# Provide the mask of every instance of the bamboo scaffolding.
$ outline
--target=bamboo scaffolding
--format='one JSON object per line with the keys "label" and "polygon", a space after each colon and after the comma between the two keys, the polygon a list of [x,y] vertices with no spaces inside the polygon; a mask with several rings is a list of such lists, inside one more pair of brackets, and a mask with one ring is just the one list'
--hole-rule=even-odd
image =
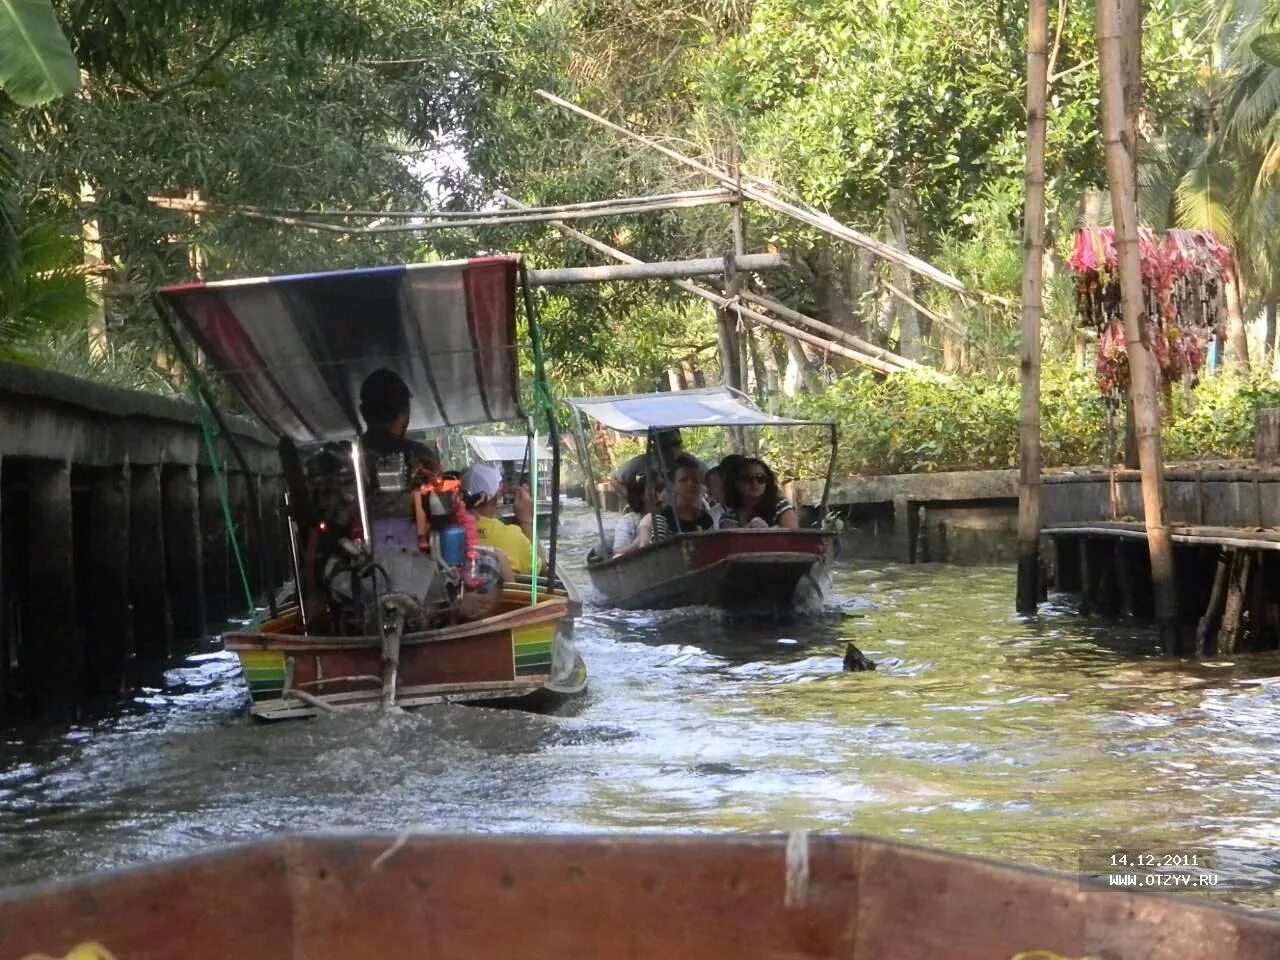
{"label": "bamboo scaffolding", "polygon": [[927,370],[937,373],[933,369],[916,361],[908,359],[839,328],[818,320],[771,299],[750,291],[743,291],[739,296],[743,299],[776,314],[781,318],[811,329],[868,355],[900,367],[904,370]]}
{"label": "bamboo scaffolding", "polygon": [[837,238],[856,245],[959,293],[965,293],[966,289],[961,281],[926,262],[846,226],[825,213],[784,200],[776,195],[758,178],[746,177],[736,180],[725,173],[587,110],[544,90],[535,90],[536,94],[549,102],[603,126],[659,152],[716,180],[728,188],[741,191],[743,196]]}
{"label": "bamboo scaffolding", "polygon": [[786,261],[782,254],[748,254],[674,261],[668,261],[587,267],[532,270],[527,273],[530,285],[549,286],[612,281],[617,280],[676,279],[694,276],[721,275],[739,270],[764,270],[784,266]]}
{"label": "bamboo scaffolding", "polygon": [[[756,312],[737,302],[685,280],[672,280],[677,287],[719,307],[733,309],[744,319],[779,331],[797,340],[810,343],[827,352],[844,357],[887,374],[901,372],[901,367],[892,366],[882,361],[839,344],[833,343]],[[625,263],[644,264],[642,260],[604,243],[565,224],[552,221],[551,225],[565,235],[577,240],[598,251]],[[499,192],[498,197],[509,204],[519,207],[519,201]]]}
{"label": "bamboo scaffolding", "polygon": [[455,228],[500,226],[511,223],[529,223],[617,216],[674,209],[684,209],[732,203],[737,197],[726,188],[650,198],[629,198],[622,201],[594,201],[587,205],[564,205],[560,207],[533,208],[522,211],[467,211],[465,216],[453,217],[460,212],[429,212],[435,219],[412,223],[385,224],[362,227],[311,219],[315,216],[343,216],[347,214],[313,212],[301,217],[250,207],[224,206],[182,198],[148,197],[150,202],[163,209],[211,215],[236,216],[288,226],[347,235],[371,235],[415,232]]}
{"label": "bamboo scaffolding", "polygon": [[883,285],[890,293],[930,319],[946,328],[959,336],[964,336],[968,333],[963,327],[950,318],[940,314],[925,307],[915,299],[887,281],[883,281]]}
{"label": "bamboo scaffolding", "polygon": [[1026,106],[1028,116],[1024,250],[1020,328],[1020,360],[1021,382],[1019,452],[1018,563],[1015,609],[1022,614],[1036,613],[1039,601],[1040,560],[1039,553],[1040,524],[1041,424],[1040,402],[1043,259],[1044,251],[1046,104],[1048,86],[1047,43],[1048,21],[1047,0],[1030,0],[1028,37]]}
{"label": "bamboo scaffolding", "polygon": [[1177,605],[1170,533],[1163,500],[1163,464],[1160,431],[1160,415],[1155,378],[1155,365],[1146,331],[1138,234],[1133,127],[1128,118],[1136,109],[1136,97],[1125,98],[1122,44],[1117,0],[1096,0],[1102,95],[1104,139],[1119,260],[1123,324],[1125,332],[1142,484],[1145,523],[1154,589],[1155,618],[1164,652],[1169,656],[1178,652]]}

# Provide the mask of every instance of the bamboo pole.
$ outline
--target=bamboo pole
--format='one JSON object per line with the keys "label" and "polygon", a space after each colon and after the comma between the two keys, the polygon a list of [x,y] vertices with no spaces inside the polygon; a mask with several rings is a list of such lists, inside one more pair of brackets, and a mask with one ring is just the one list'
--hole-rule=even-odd
{"label": "bamboo pole", "polygon": [[787,260],[780,254],[744,254],[740,256],[714,257],[675,261],[648,262],[641,264],[607,265],[603,266],[530,270],[527,276],[531,285],[550,286],[623,280],[668,279],[702,276],[724,275],[727,271],[743,271],[764,270],[785,266]]}
{"label": "bamboo pole", "polygon": [[[730,307],[746,320],[777,330],[797,340],[809,343],[827,352],[841,356],[886,374],[901,372],[901,368],[892,366],[882,361],[839,344],[828,341],[756,312],[738,303],[686,280],[673,280],[676,286],[719,307]],[[598,251],[625,263],[642,264],[642,260],[606,244],[565,224],[552,221],[551,225],[565,235],[577,240]],[[499,198],[508,203],[519,206],[519,202],[499,192]]]}
{"label": "bamboo pole", "polygon": [[1104,139],[1119,260],[1122,303],[1142,484],[1145,522],[1154,588],[1155,619],[1165,654],[1174,656],[1178,650],[1176,597],[1171,540],[1163,500],[1163,466],[1155,364],[1147,334],[1138,239],[1137,209],[1134,171],[1136,143],[1129,134],[1127,118],[1137,101],[1126,103],[1123,86],[1122,42],[1117,0],[1096,0],[1101,76]]}
{"label": "bamboo pole", "polygon": [[512,223],[530,223],[629,215],[639,213],[727,204],[733,199],[729,190],[714,191],[699,191],[686,196],[669,199],[636,199],[586,207],[573,205],[522,212],[469,211],[465,218],[451,219],[428,213],[436,219],[414,222],[366,226],[355,226],[269,212],[253,207],[226,207],[201,201],[160,197],[149,197],[150,202],[163,209],[212,215],[228,215],[305,229],[349,235],[374,235],[472,227],[500,226]]}
{"label": "bamboo pole", "polygon": [[1048,17],[1047,0],[1030,0],[1028,37],[1026,102],[1028,123],[1026,154],[1026,192],[1024,222],[1024,259],[1021,296],[1020,345],[1021,398],[1020,405],[1018,542],[1018,566],[1015,610],[1030,615],[1038,610],[1040,565],[1039,549],[1040,523],[1041,424],[1040,419],[1041,331],[1043,307],[1042,274],[1044,250],[1046,105],[1047,91],[1047,43]]}
{"label": "bamboo pole", "polygon": [[[743,195],[769,208],[798,220],[834,237],[867,249],[879,256],[902,266],[957,292],[963,293],[967,290],[958,279],[918,258],[850,228],[826,214],[782,199],[774,194],[761,179],[743,176],[740,185]],[[544,90],[535,90],[537,95],[550,102],[640,143],[686,166],[696,169],[731,189],[738,187],[738,182],[723,172],[587,110]]]}
{"label": "bamboo pole", "polygon": [[745,290],[739,295],[742,299],[768,310],[782,318],[828,336],[832,339],[843,343],[859,351],[891,364],[899,366],[903,369],[935,371],[923,364],[908,359],[837,327],[825,323],[793,309],[770,298]]}

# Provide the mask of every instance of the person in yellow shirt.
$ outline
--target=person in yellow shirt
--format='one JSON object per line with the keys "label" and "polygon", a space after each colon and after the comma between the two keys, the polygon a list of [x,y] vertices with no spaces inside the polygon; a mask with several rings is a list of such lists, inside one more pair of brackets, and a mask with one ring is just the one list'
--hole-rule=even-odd
{"label": "person in yellow shirt", "polygon": [[514,505],[516,524],[506,524],[496,515],[502,498],[504,484],[499,470],[486,464],[475,464],[467,471],[464,482],[467,506],[476,519],[479,540],[482,545],[497,548],[503,552],[515,573],[528,575],[532,573],[532,550],[531,546],[533,503],[528,488],[522,484],[517,490]]}

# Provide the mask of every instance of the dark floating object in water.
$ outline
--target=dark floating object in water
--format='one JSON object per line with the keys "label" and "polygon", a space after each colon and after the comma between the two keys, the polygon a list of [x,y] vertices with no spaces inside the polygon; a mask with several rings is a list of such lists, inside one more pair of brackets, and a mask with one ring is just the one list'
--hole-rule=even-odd
{"label": "dark floating object in water", "polygon": [[851,641],[847,645],[843,662],[844,670],[848,672],[855,672],[875,670],[877,665],[864,655]]}

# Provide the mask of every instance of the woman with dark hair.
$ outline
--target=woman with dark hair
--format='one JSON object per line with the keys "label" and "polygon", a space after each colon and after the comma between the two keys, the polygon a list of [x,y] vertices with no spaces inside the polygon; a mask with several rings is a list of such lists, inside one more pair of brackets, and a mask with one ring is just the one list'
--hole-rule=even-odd
{"label": "woman with dark hair", "polygon": [[703,505],[702,471],[699,462],[689,455],[681,455],[674,459],[669,472],[672,502],[654,514],[652,539],[656,541],[681,533],[715,529],[715,522]]}
{"label": "woman with dark hair", "polygon": [[648,518],[656,503],[657,491],[662,487],[660,474],[641,472],[628,477],[625,486],[628,510],[619,520],[614,529],[612,556],[623,555],[647,544],[653,532]]}
{"label": "woman with dark hair", "polygon": [[799,527],[798,515],[792,504],[781,496],[774,473],[763,461],[757,458],[743,458],[726,477],[725,492],[726,514],[720,525],[724,527],[750,527],[754,528],[775,527],[794,529]]}

